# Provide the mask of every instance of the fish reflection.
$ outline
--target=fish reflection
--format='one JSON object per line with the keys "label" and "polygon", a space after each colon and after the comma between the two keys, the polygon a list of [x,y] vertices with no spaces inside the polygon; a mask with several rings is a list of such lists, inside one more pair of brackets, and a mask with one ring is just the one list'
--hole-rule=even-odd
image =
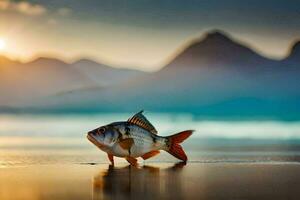
{"label": "fish reflection", "polygon": [[108,169],[99,173],[99,174],[94,177],[93,188],[93,200],[102,199],[150,199],[148,198],[155,199],[161,198],[168,199],[181,198],[183,189],[180,180],[180,175],[185,163],[178,163],[173,166],[165,169],[161,169],[157,167],[149,166],[146,165],[140,168],[128,166],[122,168],[118,168],[110,165]]}

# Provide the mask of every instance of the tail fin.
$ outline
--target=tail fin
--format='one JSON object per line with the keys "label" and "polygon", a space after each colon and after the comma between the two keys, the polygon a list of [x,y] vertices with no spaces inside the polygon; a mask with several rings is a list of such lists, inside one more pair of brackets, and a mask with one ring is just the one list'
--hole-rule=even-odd
{"label": "tail fin", "polygon": [[179,144],[181,143],[190,136],[193,132],[193,130],[187,130],[182,132],[181,132],[167,137],[168,140],[167,145],[167,152],[168,152],[175,157],[185,162],[187,161],[187,157],[181,145]]}

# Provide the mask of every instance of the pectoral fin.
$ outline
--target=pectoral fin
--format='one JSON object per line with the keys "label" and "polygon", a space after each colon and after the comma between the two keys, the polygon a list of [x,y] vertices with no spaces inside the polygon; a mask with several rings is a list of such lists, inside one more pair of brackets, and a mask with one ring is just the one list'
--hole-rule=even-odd
{"label": "pectoral fin", "polygon": [[135,141],[131,138],[128,138],[120,140],[119,145],[120,143],[120,145],[123,149],[128,150],[130,149],[134,142]]}
{"label": "pectoral fin", "polygon": [[144,160],[146,160],[150,158],[155,156],[161,152],[157,150],[153,150],[155,151],[151,151],[141,156]]}
{"label": "pectoral fin", "polygon": [[130,165],[134,166],[138,166],[137,159],[132,157],[127,157],[125,158],[130,164]]}
{"label": "pectoral fin", "polygon": [[113,166],[114,164],[114,156],[111,154],[107,154],[110,161]]}

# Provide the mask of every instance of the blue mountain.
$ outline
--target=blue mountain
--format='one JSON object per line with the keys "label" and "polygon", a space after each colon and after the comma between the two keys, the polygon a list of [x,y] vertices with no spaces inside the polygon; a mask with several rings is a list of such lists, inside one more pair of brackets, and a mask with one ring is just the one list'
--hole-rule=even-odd
{"label": "blue mountain", "polygon": [[122,112],[143,109],[161,112],[185,112],[192,113],[198,116],[218,118],[265,118],[288,119],[300,119],[300,54],[299,41],[292,47],[289,56],[281,60],[275,60],[264,57],[253,50],[242,42],[236,40],[222,31],[213,31],[200,38],[191,42],[169,61],[160,71],[133,78],[119,84],[107,87],[77,90],[35,102],[35,106],[27,105],[27,109],[51,112]]}

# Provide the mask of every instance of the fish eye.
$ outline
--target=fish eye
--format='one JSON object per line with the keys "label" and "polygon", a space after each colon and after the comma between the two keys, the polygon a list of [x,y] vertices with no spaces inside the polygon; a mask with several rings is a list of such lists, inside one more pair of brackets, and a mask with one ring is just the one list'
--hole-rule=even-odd
{"label": "fish eye", "polygon": [[105,128],[104,127],[100,127],[98,130],[98,131],[99,134],[103,134],[105,132]]}

